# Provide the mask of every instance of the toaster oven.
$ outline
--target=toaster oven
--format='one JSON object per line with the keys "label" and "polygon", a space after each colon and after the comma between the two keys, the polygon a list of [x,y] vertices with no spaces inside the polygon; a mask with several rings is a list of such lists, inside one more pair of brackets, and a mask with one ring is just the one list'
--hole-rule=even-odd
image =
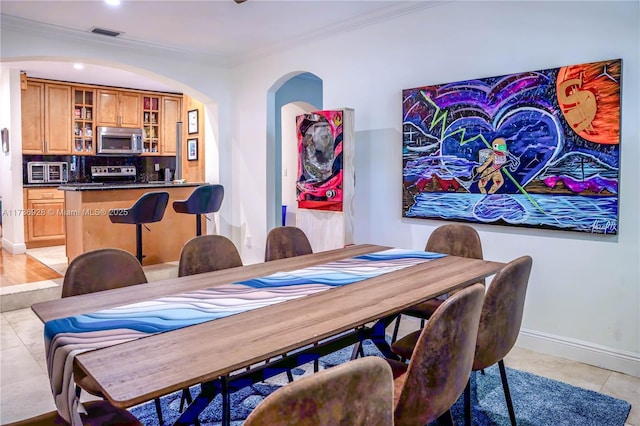
{"label": "toaster oven", "polygon": [[68,181],[68,162],[27,162],[27,179],[29,184],[46,183],[64,183]]}

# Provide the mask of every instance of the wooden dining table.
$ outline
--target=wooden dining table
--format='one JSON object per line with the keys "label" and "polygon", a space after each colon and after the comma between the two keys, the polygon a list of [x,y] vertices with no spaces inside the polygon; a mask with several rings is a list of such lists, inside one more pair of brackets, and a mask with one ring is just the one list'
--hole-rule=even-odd
{"label": "wooden dining table", "polygon": [[[345,345],[369,337],[385,355],[393,356],[384,337],[386,327],[402,310],[421,302],[482,280],[503,268],[504,263],[451,256],[447,256],[330,290],[178,329],[79,354],[75,358],[75,370],[94,379],[107,399],[117,407],[127,408],[203,382],[203,397],[194,401],[192,410],[175,424],[189,424],[218,391],[222,393],[228,405],[228,386],[235,376],[245,378],[258,373],[260,380],[266,377],[264,367],[249,371],[245,368],[293,351],[307,362],[319,353],[318,347],[335,350],[332,338],[339,335]],[[43,322],[196,290],[226,285],[283,271],[290,271],[386,250],[391,247],[362,244],[313,254],[155,282],[34,304],[31,308]],[[296,359],[282,357],[277,365],[288,368],[296,364]]]}

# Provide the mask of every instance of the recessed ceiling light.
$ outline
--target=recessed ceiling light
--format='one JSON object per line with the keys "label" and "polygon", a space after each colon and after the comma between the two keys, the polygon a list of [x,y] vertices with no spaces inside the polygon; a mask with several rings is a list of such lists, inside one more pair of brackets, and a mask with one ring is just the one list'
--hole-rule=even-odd
{"label": "recessed ceiling light", "polygon": [[119,6],[120,4],[120,0],[105,0],[105,3],[111,6]]}
{"label": "recessed ceiling light", "polygon": [[80,63],[76,63],[73,65],[74,69],[80,70],[84,68],[84,65]]}

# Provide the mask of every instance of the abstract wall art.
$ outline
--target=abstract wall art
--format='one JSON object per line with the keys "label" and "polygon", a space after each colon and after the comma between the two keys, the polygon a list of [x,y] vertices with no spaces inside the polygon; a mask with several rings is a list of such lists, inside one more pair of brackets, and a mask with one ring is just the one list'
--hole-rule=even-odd
{"label": "abstract wall art", "polygon": [[296,187],[296,194],[299,208],[338,211],[342,211],[343,207],[343,110],[317,111],[307,114],[296,116],[296,131],[298,142],[298,175]]}
{"label": "abstract wall art", "polygon": [[621,59],[597,62],[403,90],[403,217],[424,218],[577,231],[601,234],[617,234],[620,144]]}

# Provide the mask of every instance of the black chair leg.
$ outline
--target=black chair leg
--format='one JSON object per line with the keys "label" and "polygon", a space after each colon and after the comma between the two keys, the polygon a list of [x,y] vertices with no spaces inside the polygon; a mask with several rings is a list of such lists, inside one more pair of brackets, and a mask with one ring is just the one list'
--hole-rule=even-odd
{"label": "black chair leg", "polygon": [[294,380],[291,370],[288,369],[286,372],[289,383],[293,382]]}
{"label": "black chair leg", "polygon": [[465,422],[464,420],[466,426],[472,426],[471,405],[471,380],[470,378],[465,388],[464,395],[464,410]]}
{"label": "black chair leg", "polygon": [[438,424],[446,426],[454,426],[452,415],[450,410],[447,411],[447,412],[440,416],[437,420]]}
{"label": "black chair leg", "polygon": [[394,343],[397,339],[399,330],[400,322],[402,314],[398,314],[395,321],[394,330],[392,336],[391,343]]}
{"label": "black chair leg", "polygon": [[201,219],[201,214],[196,214],[196,236],[201,236],[202,232]]}
{"label": "black chair leg", "polygon": [[511,397],[510,393],[507,379],[506,372],[503,360],[500,360],[498,363],[503,387],[505,395],[508,410],[511,423],[512,426],[516,426],[516,419]]}
{"label": "black chair leg", "polygon": [[155,406],[158,419],[159,423],[159,425],[163,425],[164,423],[162,413],[161,405],[160,400],[159,398],[155,398],[154,401]]}
{"label": "black chair leg", "polygon": [[142,251],[142,225],[140,224],[136,224],[136,256],[140,263],[141,265],[142,263],[143,256]]}

